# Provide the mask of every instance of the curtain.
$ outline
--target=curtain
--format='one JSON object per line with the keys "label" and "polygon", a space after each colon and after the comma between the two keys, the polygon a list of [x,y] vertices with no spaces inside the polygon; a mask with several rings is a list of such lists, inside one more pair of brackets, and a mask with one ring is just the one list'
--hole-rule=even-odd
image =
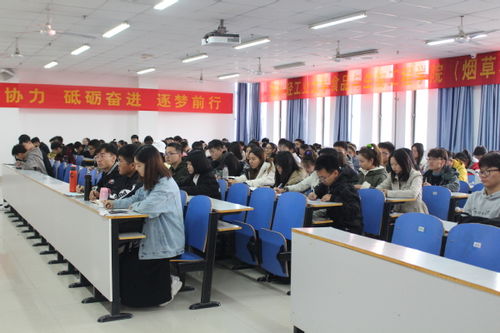
{"label": "curtain", "polygon": [[349,96],[337,96],[336,99],[335,117],[334,124],[334,131],[333,135],[334,141],[350,141],[349,124],[350,123],[349,116]]}
{"label": "curtain", "polygon": [[483,84],[481,94],[480,122],[479,133],[479,145],[484,145],[489,150],[500,150],[500,85],[484,85]]}
{"label": "curtain", "polygon": [[238,83],[237,92],[237,110],[236,114],[237,128],[237,140],[242,141],[246,143],[248,142],[247,115],[248,101],[247,97],[248,85],[245,83]]}
{"label": "curtain", "polygon": [[249,137],[250,141],[251,139],[260,140],[261,138],[261,115],[260,92],[260,83],[248,83],[249,91],[249,98],[248,98],[250,106],[250,120]]}
{"label": "curtain", "polygon": [[287,103],[287,123],[286,138],[291,141],[299,138],[307,141],[307,132],[308,124],[307,120],[308,118],[308,99],[297,99],[295,100],[289,100]]}
{"label": "curtain", "polygon": [[238,83],[237,96],[237,111],[236,115],[237,121],[237,140],[247,143],[253,139],[259,140],[261,135],[261,109],[259,92],[260,94],[260,83]]}
{"label": "curtain", "polygon": [[453,152],[458,152],[464,149],[472,150],[472,105],[473,87],[465,87],[443,88],[439,89],[438,98],[438,145]]}

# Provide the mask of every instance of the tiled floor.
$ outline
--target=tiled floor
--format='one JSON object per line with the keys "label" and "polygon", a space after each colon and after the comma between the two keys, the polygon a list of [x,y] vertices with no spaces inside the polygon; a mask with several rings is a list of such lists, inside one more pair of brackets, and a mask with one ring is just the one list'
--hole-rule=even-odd
{"label": "tiled floor", "polygon": [[178,294],[174,301],[164,308],[132,309],[123,309],[134,314],[133,319],[107,323],[97,323],[96,318],[108,312],[102,304],[82,304],[80,300],[91,295],[86,288],[68,289],[68,285],[76,280],[74,276],[56,276],[57,272],[63,269],[65,265],[48,265],[47,262],[56,256],[42,256],[37,253],[43,249],[30,246],[34,242],[24,239],[26,235],[9,220],[4,213],[0,211],[0,332],[69,332],[74,333],[87,332],[181,332],[186,333],[233,332],[244,333],[271,332],[276,333],[293,331],[290,322],[290,297],[286,295],[290,286],[256,282],[255,278],[262,274],[253,270],[231,271],[219,264],[215,271],[212,298],[222,303],[222,307],[193,311],[188,309],[189,305],[199,300],[201,274],[192,274],[187,283],[196,287],[196,291]]}

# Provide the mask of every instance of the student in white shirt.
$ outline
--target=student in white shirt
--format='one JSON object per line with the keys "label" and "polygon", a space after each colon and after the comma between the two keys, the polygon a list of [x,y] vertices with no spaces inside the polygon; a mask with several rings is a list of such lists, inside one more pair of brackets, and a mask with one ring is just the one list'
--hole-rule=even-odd
{"label": "student in white shirt", "polygon": [[273,164],[266,161],[264,151],[261,147],[254,146],[248,155],[249,168],[245,170],[243,175],[232,179],[227,180],[230,184],[243,182],[247,184],[251,187],[272,186],[275,182],[275,168]]}

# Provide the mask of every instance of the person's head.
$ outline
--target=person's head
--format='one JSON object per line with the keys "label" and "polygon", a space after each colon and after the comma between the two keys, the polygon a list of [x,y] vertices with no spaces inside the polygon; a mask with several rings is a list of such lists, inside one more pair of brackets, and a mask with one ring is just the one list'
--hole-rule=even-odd
{"label": "person's head", "polygon": [[422,143],[414,143],[411,147],[413,157],[418,165],[420,165],[422,161],[424,154],[424,147]]}
{"label": "person's head", "polygon": [[268,159],[273,158],[277,151],[277,147],[274,143],[270,142],[265,146],[264,151],[267,160]]}
{"label": "person's head", "polygon": [[386,165],[391,162],[389,160],[389,159],[391,155],[395,150],[395,146],[390,142],[380,142],[378,146],[379,149],[381,154],[381,164],[385,166]]}
{"label": "person's head", "polygon": [[21,144],[16,144],[18,145],[13,146],[11,154],[15,157],[16,160],[22,161],[26,159],[27,151],[25,147]]}
{"label": "person's head", "polygon": [[176,135],[176,137],[175,135],[173,139],[174,141],[175,142],[176,142],[180,144],[182,140],[182,137],[178,135]]}
{"label": "person's head", "polygon": [[32,142],[29,136],[25,134],[19,136],[18,140],[20,145],[21,143],[25,149],[29,151],[30,150],[31,150],[36,147],[35,146]]}
{"label": "person's head", "polygon": [[305,152],[305,151],[309,150],[313,150],[312,149],[309,145],[305,144],[301,144],[299,148],[297,150],[300,157],[302,158]]}
{"label": "person's head", "polygon": [[82,141],[82,145],[87,146],[89,145],[90,141],[90,139],[86,137],[87,138],[83,138]]}
{"label": "person's head", "polygon": [[487,151],[486,147],[482,146],[476,146],[473,151],[473,156],[479,161],[487,152]]}
{"label": "person's head", "polygon": [[31,141],[30,135],[29,137],[27,134],[23,134],[18,137],[19,144],[21,144]]}
{"label": "person's head", "polygon": [[136,143],[140,142],[139,139],[138,135],[135,135],[135,134],[131,136],[131,141],[132,143]]}
{"label": "person's head", "polygon": [[277,173],[281,176],[287,178],[295,171],[300,169],[296,162],[291,152],[287,151],[281,151],[276,154],[274,161],[274,165],[275,163]]}
{"label": "person's head", "polygon": [[49,141],[51,143],[56,141],[62,144],[63,144],[63,138],[60,136],[56,136],[52,137]]}
{"label": "person's head", "polygon": [[101,145],[100,144],[99,140],[94,139],[90,141],[87,147],[87,150],[90,155],[91,156],[95,156],[97,148]]}
{"label": "person's head", "polygon": [[338,141],[334,143],[333,148],[347,156],[348,146],[347,142],[345,141]]}
{"label": "person's head", "polygon": [[138,146],[133,144],[125,145],[118,150],[118,158],[119,162],[118,166],[120,175],[130,177],[136,172],[134,156]]}
{"label": "person's head", "polygon": [[298,138],[294,140],[295,149],[297,150],[299,149],[301,145],[305,144],[304,140],[303,140],[299,138]]}
{"label": "person's head", "polygon": [[145,190],[152,190],[157,183],[164,177],[171,177],[171,174],[168,168],[164,165],[163,160],[158,150],[152,145],[145,145],[137,148],[135,152],[134,157],[135,168],[142,180],[143,184]]}
{"label": "person's head", "polygon": [[308,149],[303,153],[301,161],[301,164],[304,170],[309,174],[313,173],[315,169],[316,155],[316,153],[312,150]]}
{"label": "person's head", "polygon": [[174,141],[173,137],[166,137],[164,141],[167,146],[169,143],[175,142]]}
{"label": "person's head", "polygon": [[481,181],[485,187],[487,191],[489,190],[488,194],[493,194],[490,190],[496,190],[500,189],[500,152],[495,151],[487,153],[483,156],[479,162],[479,167],[480,169],[479,174]]}
{"label": "person's head", "polygon": [[196,150],[189,153],[186,159],[187,167],[189,174],[203,174],[211,171],[212,170],[210,162],[206,157],[204,151]]}
{"label": "person's head", "polygon": [[34,146],[39,147],[41,143],[40,139],[38,137],[34,137],[31,139],[31,143],[32,142]]}
{"label": "person's head", "polygon": [[289,152],[293,152],[295,151],[294,149],[295,147],[293,143],[285,139],[280,139],[279,143],[278,144],[278,148],[280,152],[285,151]]}
{"label": "person's head", "polygon": [[95,156],[95,160],[97,164],[98,168],[106,172],[113,167],[117,159],[117,150],[116,146],[108,143],[100,145],[96,150]]}
{"label": "person's head", "polygon": [[144,144],[147,145],[151,145],[155,142],[154,141],[152,137],[148,135],[148,136],[145,137],[143,141]]}
{"label": "person's head", "polygon": [[224,143],[220,140],[215,139],[211,141],[210,141],[208,145],[209,152],[212,159],[212,160],[216,161],[220,159],[224,153],[225,149],[225,147]]}
{"label": "person's head", "polygon": [[242,149],[239,143],[240,142],[234,142],[230,143],[228,150],[230,152],[234,154],[237,158],[237,159],[241,161],[243,158],[242,153]]}
{"label": "person's head", "polygon": [[181,163],[182,161],[182,146],[179,144],[174,142],[170,142],[172,143],[167,144],[165,151],[166,162],[171,165],[175,167]]}
{"label": "person's head", "polygon": [[454,158],[461,161],[464,165],[466,169],[470,167],[471,166],[472,158],[468,150],[464,149],[463,151],[455,154]]}
{"label": "person's head", "polygon": [[446,164],[448,156],[448,155],[445,149],[439,148],[434,148],[429,151],[427,155],[428,165],[428,169],[437,172],[441,170]]}
{"label": "person's head", "polygon": [[265,161],[265,155],[264,151],[261,147],[255,146],[254,146],[247,156],[247,159],[251,169],[258,170],[260,170],[260,168]]}
{"label": "person's head", "polygon": [[356,156],[356,154],[357,148],[355,144],[349,142],[348,145],[347,153],[351,158],[355,156]]}
{"label": "person's head", "polygon": [[335,155],[326,154],[326,155],[320,155],[316,161],[315,168],[319,179],[323,184],[328,186],[332,185],[339,176],[341,172],[341,166],[338,159]]}
{"label": "person's head", "polygon": [[394,180],[397,175],[399,180],[404,181],[408,180],[412,169],[414,169],[414,164],[412,161],[411,156],[406,150],[402,148],[394,151],[390,157],[391,177]]}
{"label": "person's head", "polygon": [[269,138],[265,137],[267,138],[262,138],[261,142],[264,144],[265,142],[266,144],[270,142]]}
{"label": "person's head", "polygon": [[51,144],[51,149],[54,153],[58,154],[62,153],[63,149],[63,148],[60,142],[56,141],[53,141]]}
{"label": "person's head", "polygon": [[203,151],[204,149],[204,145],[202,141],[196,141],[192,143],[192,151],[194,150],[198,150]]}
{"label": "person's head", "polygon": [[379,150],[376,144],[372,143],[363,147],[359,150],[358,157],[360,163],[360,167],[365,170],[369,170],[374,168],[380,166],[381,155]]}
{"label": "person's head", "polygon": [[76,141],[73,146],[73,148],[76,154],[79,155],[83,153],[84,147],[81,142],[77,141]]}

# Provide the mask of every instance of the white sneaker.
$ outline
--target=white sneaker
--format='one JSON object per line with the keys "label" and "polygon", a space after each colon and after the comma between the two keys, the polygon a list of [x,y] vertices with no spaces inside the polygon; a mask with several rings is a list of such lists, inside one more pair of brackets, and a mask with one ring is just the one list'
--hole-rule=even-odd
{"label": "white sneaker", "polygon": [[171,298],[170,300],[159,305],[161,307],[165,306],[172,302],[175,296],[179,291],[182,287],[182,282],[181,282],[179,277],[174,275],[171,275]]}

